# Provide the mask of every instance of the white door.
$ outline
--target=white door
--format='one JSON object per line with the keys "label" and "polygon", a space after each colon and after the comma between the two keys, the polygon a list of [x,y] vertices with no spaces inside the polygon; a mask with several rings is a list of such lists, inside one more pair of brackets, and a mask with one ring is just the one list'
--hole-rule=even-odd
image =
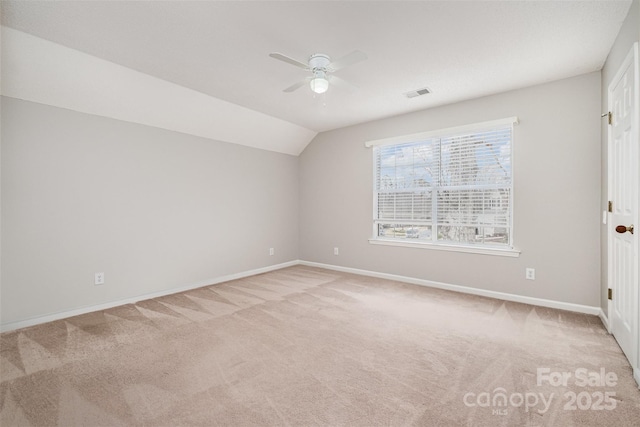
{"label": "white door", "polygon": [[609,129],[609,199],[612,203],[612,210],[609,223],[609,278],[613,296],[609,306],[610,329],[636,372],[638,372],[638,328],[639,318],[638,307],[639,303],[638,278],[638,237],[640,233],[640,225],[638,221],[639,168],[638,105],[637,43],[636,43],[608,88],[611,123]]}

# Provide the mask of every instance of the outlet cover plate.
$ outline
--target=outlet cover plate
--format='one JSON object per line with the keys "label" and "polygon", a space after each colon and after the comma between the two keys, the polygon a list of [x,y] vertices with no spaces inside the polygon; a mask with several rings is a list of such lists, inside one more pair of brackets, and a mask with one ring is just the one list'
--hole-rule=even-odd
{"label": "outlet cover plate", "polygon": [[535,269],[533,268],[526,268],[525,271],[525,278],[529,280],[535,280]]}
{"label": "outlet cover plate", "polygon": [[103,285],[105,280],[103,271],[98,273],[95,273],[95,282],[94,280],[95,285]]}

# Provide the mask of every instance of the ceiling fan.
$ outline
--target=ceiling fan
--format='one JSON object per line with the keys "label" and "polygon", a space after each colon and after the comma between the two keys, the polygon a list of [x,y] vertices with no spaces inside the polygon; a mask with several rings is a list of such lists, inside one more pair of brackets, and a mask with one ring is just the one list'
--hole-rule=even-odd
{"label": "ceiling fan", "polygon": [[288,63],[308,71],[311,71],[312,75],[302,80],[283,90],[285,92],[293,92],[307,83],[309,83],[312,91],[319,94],[326,92],[330,82],[336,85],[351,88],[355,87],[351,84],[331,74],[345,67],[367,59],[366,54],[356,50],[339,59],[332,61],[328,55],[319,53],[310,56],[307,63],[302,62],[279,53],[272,53],[268,56]]}

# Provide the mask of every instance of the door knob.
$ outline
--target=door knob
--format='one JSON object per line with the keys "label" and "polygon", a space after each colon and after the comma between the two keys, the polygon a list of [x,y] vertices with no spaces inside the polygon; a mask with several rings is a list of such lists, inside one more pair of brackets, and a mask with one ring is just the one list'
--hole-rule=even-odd
{"label": "door knob", "polygon": [[616,232],[621,233],[621,234],[627,232],[627,231],[631,233],[632,234],[634,234],[634,226],[633,224],[629,226],[620,225],[615,228]]}

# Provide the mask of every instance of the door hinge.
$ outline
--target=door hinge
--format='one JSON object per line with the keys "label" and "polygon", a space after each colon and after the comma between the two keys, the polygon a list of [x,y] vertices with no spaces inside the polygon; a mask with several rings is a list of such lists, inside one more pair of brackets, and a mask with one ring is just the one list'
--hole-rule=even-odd
{"label": "door hinge", "polygon": [[608,201],[608,212],[612,213],[613,211],[613,203],[612,201]]}
{"label": "door hinge", "polygon": [[612,298],[613,292],[611,288],[608,288],[608,299],[611,300],[612,300]]}

